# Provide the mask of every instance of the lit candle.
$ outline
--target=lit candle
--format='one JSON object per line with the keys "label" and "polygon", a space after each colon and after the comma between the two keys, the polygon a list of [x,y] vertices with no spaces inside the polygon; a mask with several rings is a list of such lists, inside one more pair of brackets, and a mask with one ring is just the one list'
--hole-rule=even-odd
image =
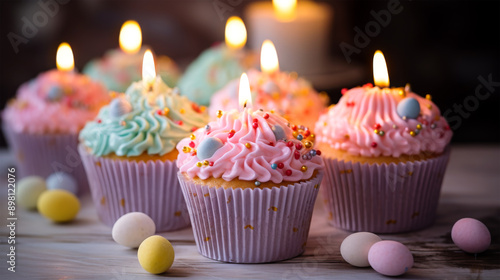
{"label": "lit candle", "polygon": [[156,73],[154,60],[152,52],[148,49],[145,53],[144,55],[142,69],[142,79],[143,85],[146,90],[149,90],[153,85],[156,77]]}
{"label": "lit candle", "polygon": [[249,108],[249,110],[252,106],[252,98],[251,94],[249,81],[248,77],[246,73],[242,73],[239,84],[239,100],[240,110],[242,109]]}
{"label": "lit candle", "polygon": [[261,66],[261,71],[268,74],[272,74],[278,72],[279,72],[279,64],[277,52],[275,47],[272,41],[268,40],[265,40],[262,45],[261,50],[261,56],[260,60]]}
{"label": "lit candle", "polygon": [[225,30],[225,41],[228,48],[236,50],[242,49],[245,46],[247,38],[247,33],[246,28],[241,18],[233,16],[227,20]]}
{"label": "lit candle", "polygon": [[333,12],[328,4],[309,1],[285,0],[275,0],[271,1],[260,1],[249,4],[245,14],[249,31],[249,40],[250,48],[254,50],[258,50],[265,39],[272,39],[276,46],[279,56],[282,60],[281,66],[282,70],[289,71],[295,71],[302,75],[319,72],[327,65],[329,37]]}
{"label": "lit candle", "polygon": [[383,54],[380,50],[377,50],[374,55],[373,62],[373,73],[375,85],[381,87],[389,87],[390,82],[389,81],[388,71],[387,66],[384,55]]}
{"label": "lit candle", "polygon": [[56,56],[56,61],[57,69],[60,71],[64,71],[66,72],[73,71],[74,67],[74,59],[72,50],[69,44],[65,42],[64,42],[59,45]]}
{"label": "lit candle", "polygon": [[119,41],[120,47],[124,52],[129,54],[133,54],[137,53],[141,49],[142,41],[142,36],[141,29],[139,25],[136,21],[130,20],[124,23],[121,28],[119,37]]}

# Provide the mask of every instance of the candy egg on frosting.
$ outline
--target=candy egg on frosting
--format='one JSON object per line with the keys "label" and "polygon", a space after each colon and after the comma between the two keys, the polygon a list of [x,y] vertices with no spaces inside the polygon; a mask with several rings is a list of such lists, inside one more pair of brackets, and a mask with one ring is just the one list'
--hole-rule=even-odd
{"label": "candy egg on frosting", "polygon": [[63,90],[58,86],[51,86],[47,93],[47,100],[52,101],[58,101],[62,98],[63,94]]}
{"label": "candy egg on frosting", "polygon": [[420,105],[418,101],[414,98],[412,97],[409,97],[405,98],[399,102],[396,109],[398,114],[401,118],[414,119],[415,119],[419,116],[420,112]]}
{"label": "candy egg on frosting", "polygon": [[64,172],[56,172],[47,177],[46,181],[47,189],[51,190],[54,189],[61,189],[66,190],[74,194],[76,194],[78,190],[78,185],[76,180],[70,175]]}
{"label": "candy egg on frosting", "polygon": [[414,262],[412,254],[406,246],[401,243],[396,241],[385,240],[376,243],[372,245],[368,253],[368,259],[369,263],[374,270],[383,275],[390,276],[398,276],[404,274],[412,267]]}
{"label": "candy egg on frosting", "polygon": [[273,125],[271,128],[275,136],[277,141],[282,140],[286,140],[287,138],[284,129],[279,125]]}
{"label": "candy egg on frosting", "polygon": [[219,149],[223,146],[223,145],[222,141],[218,138],[214,137],[209,137],[205,139],[199,144],[199,145],[197,149],[197,156],[199,160],[204,160],[209,158]]}
{"label": "candy egg on frosting", "polygon": [[269,94],[278,93],[280,92],[280,90],[279,86],[275,83],[272,81],[270,80],[265,83],[264,83],[262,87],[263,91]]}
{"label": "candy egg on frosting", "polygon": [[109,106],[109,110],[110,116],[117,118],[131,112],[132,111],[132,107],[128,100],[124,99],[126,98],[119,97],[112,100]]}
{"label": "candy egg on frosting", "polygon": [[451,236],[454,243],[458,247],[464,251],[470,253],[479,253],[483,252],[489,248],[491,241],[491,237],[490,233],[488,229],[483,223],[478,220],[471,218],[463,218],[456,222],[453,227],[451,232]]}
{"label": "candy egg on frosting", "polygon": [[370,266],[368,259],[368,253],[372,245],[382,240],[380,237],[372,233],[368,232],[358,232],[352,234],[345,238],[341,244],[340,249],[341,255],[345,261],[354,266],[359,267],[366,267]]}

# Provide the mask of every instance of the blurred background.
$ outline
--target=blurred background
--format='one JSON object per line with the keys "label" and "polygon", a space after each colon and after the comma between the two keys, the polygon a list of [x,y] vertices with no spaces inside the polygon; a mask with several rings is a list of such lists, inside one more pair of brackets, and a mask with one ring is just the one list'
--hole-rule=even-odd
{"label": "blurred background", "polygon": [[[373,13],[383,10],[399,1],[333,1],[322,1],[334,11],[327,40],[328,54],[336,70],[311,78],[317,89],[328,93],[333,104],[341,97],[340,89],[372,82],[372,55],[378,48],[384,52],[387,62],[392,86],[403,86],[407,83],[411,84],[413,91],[423,96],[430,93],[455,132],[453,143],[467,142],[500,143],[500,1],[400,1],[398,14],[393,14],[389,23],[380,29],[358,53],[352,53],[347,60],[341,46],[356,46],[356,28],[362,30],[374,20]],[[107,50],[117,48],[120,28],[123,22],[130,19],[138,21],[142,28],[143,44],[151,46],[156,53],[171,56],[183,69],[204,50],[216,42],[223,41],[225,22],[230,15],[240,15],[245,22],[246,11],[253,1],[241,0],[144,0],[140,1],[124,0],[36,0],[32,1],[12,0],[0,0],[0,26],[1,32],[0,53],[0,105],[3,109],[7,101],[14,96],[18,87],[41,72],[55,68],[55,53],[60,42],[69,41],[75,55],[75,67],[80,70],[91,59],[102,56]],[[43,10],[40,2],[53,2],[58,4],[59,10],[48,17],[47,23],[39,28],[31,38],[26,38],[15,47],[11,42],[12,34],[22,35],[22,30],[26,20],[31,21],[36,13]],[[2,137],[0,145],[5,146],[5,141]]]}

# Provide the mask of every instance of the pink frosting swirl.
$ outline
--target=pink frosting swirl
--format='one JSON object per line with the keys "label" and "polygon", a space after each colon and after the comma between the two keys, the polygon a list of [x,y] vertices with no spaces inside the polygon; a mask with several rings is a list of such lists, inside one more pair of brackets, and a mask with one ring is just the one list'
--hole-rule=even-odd
{"label": "pink frosting swirl", "polygon": [[[327,113],[321,115],[315,127],[318,143],[327,143],[333,148],[346,151],[353,155],[368,157],[387,156],[398,157],[402,155],[414,155],[424,152],[442,153],[452,138],[452,133],[446,120],[442,117],[438,108],[429,98],[424,98],[406,89],[383,89],[366,85],[362,87],[357,87],[345,92],[337,105],[331,106]],[[420,113],[416,119],[405,119],[397,113],[398,104],[406,98],[415,98],[420,106]]]}
{"label": "pink frosting swirl", "polygon": [[99,84],[91,81],[88,77],[74,72],[65,72],[56,70],[52,70],[41,74],[35,79],[21,85],[14,100],[10,102],[3,112],[3,116],[4,123],[8,124],[10,128],[17,132],[25,132],[34,134],[51,133],[66,133],[77,134],[87,121],[91,120],[97,115],[99,108],[109,102],[110,98],[103,87]]}
{"label": "pink frosting swirl", "polygon": [[[202,179],[212,178],[222,178],[227,181],[237,178],[241,180],[251,181],[280,183],[285,180],[294,182],[311,178],[314,172],[321,169],[321,159],[317,156],[310,156],[317,151],[305,147],[312,143],[308,137],[300,141],[294,138],[294,133],[285,119],[276,114],[259,110],[253,112],[246,109],[242,112],[232,111],[226,112],[216,121],[210,122],[205,128],[197,129],[190,138],[186,138],[180,141],[177,146],[179,153],[177,164],[180,171],[193,178],[198,177]],[[208,158],[201,161],[195,151],[207,138],[217,138],[221,146]],[[277,137],[282,137],[288,140],[277,140]]]}
{"label": "pink frosting swirl", "polygon": [[[285,72],[278,72],[271,75],[252,69],[248,71],[248,76],[251,87],[255,108],[262,108],[265,110],[275,110],[282,115],[292,123],[299,123],[311,128],[313,127],[319,116],[326,108],[328,101],[328,96],[318,94],[306,80]],[[229,110],[232,108],[238,108],[238,94],[239,78],[232,81],[222,89],[214,94],[211,99],[209,110],[210,116],[214,116],[217,110]]]}

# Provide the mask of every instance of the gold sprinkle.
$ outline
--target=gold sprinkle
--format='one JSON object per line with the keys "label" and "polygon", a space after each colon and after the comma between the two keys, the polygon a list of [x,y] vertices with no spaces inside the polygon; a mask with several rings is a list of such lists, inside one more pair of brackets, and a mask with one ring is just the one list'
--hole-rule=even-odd
{"label": "gold sprinkle", "polygon": [[270,109],[270,113],[274,114],[275,112],[273,108],[271,111]]}
{"label": "gold sprinkle", "polygon": [[344,137],[345,139],[349,139],[351,137],[347,134],[345,134]]}
{"label": "gold sprinkle", "polygon": [[184,146],[182,150],[184,153],[188,153],[191,152],[191,148],[187,146]]}
{"label": "gold sprinkle", "polygon": [[180,114],[184,114],[185,112],[185,110],[186,109],[182,108],[179,110]]}
{"label": "gold sprinkle", "polygon": [[181,216],[181,211],[177,211],[173,214],[176,216]]}
{"label": "gold sprinkle", "polygon": [[423,129],[422,128],[422,125],[421,124],[417,124],[416,128],[419,130]]}
{"label": "gold sprinkle", "polygon": [[304,146],[308,149],[312,147],[313,146],[312,142],[308,141],[305,141],[304,144]]}
{"label": "gold sprinkle", "polygon": [[200,110],[202,113],[205,112],[207,107],[205,106],[200,106]]}
{"label": "gold sprinkle", "polygon": [[218,117],[216,118],[221,118],[223,114],[223,111],[222,110],[218,110],[216,116]]}
{"label": "gold sprinkle", "polygon": [[195,140],[196,138],[197,137],[193,134],[191,134],[190,137],[191,140]]}
{"label": "gold sprinkle", "polygon": [[102,162],[99,161],[95,162],[95,165],[101,167],[101,163]]}
{"label": "gold sprinkle", "polygon": [[205,240],[205,241],[209,241],[210,239],[210,237],[206,237]]}
{"label": "gold sprinkle", "polygon": [[301,171],[304,172],[306,172],[308,168],[306,168],[308,167],[304,165],[301,167]]}
{"label": "gold sprinkle", "polygon": [[411,170],[409,173],[408,171],[408,176],[412,176],[413,174],[413,172]]}
{"label": "gold sprinkle", "polygon": [[209,165],[209,161],[208,160],[204,160],[203,163],[203,165],[208,166]]}
{"label": "gold sprinkle", "polygon": [[120,201],[120,204],[123,208],[125,205],[125,200],[123,197]]}
{"label": "gold sprinkle", "polygon": [[347,169],[345,170],[340,170],[340,174],[348,174],[352,173],[353,170],[351,169]]}
{"label": "gold sprinkle", "polygon": [[432,109],[432,105],[430,104],[427,105],[428,109]]}
{"label": "gold sprinkle", "polygon": [[105,205],[106,201],[106,198],[103,196],[101,199],[100,203],[102,204],[100,205]]}
{"label": "gold sprinkle", "polygon": [[294,227],[293,226],[293,230],[292,228],[293,232],[297,232],[298,230],[298,228]]}
{"label": "gold sprinkle", "polygon": [[196,165],[198,167],[202,167],[202,163],[201,162],[197,162]]}
{"label": "gold sprinkle", "polygon": [[295,139],[298,135],[298,132],[297,131],[293,131],[293,133],[292,134]]}
{"label": "gold sprinkle", "polygon": [[211,194],[208,193],[204,194],[204,197],[209,197],[210,195]]}
{"label": "gold sprinkle", "polygon": [[109,93],[111,98],[115,98],[117,96],[117,92],[113,91],[109,91],[111,92]]}
{"label": "gold sprinkle", "polygon": [[324,122],[323,125],[326,126],[327,126],[327,122]]}
{"label": "gold sprinkle", "polygon": [[312,139],[315,139],[315,134],[310,134],[310,136],[308,136]]}
{"label": "gold sprinkle", "polygon": [[378,134],[379,132],[378,128],[377,130],[376,128],[374,131],[375,134]]}
{"label": "gold sprinkle", "polygon": [[245,143],[245,147],[249,149],[251,149],[251,144],[249,143]]}
{"label": "gold sprinkle", "polygon": [[431,101],[432,100],[432,96],[430,94],[426,94],[426,98],[425,96],[426,99]]}
{"label": "gold sprinkle", "polygon": [[249,224],[250,225],[247,225],[243,228],[245,229],[250,228],[252,230],[255,228],[253,226]]}
{"label": "gold sprinkle", "polygon": [[163,113],[165,116],[169,114],[170,110],[168,107],[166,107],[163,109]]}
{"label": "gold sprinkle", "polygon": [[416,136],[416,133],[413,131],[411,131],[409,132],[412,137]]}
{"label": "gold sprinkle", "polygon": [[272,206],[269,208],[268,209],[269,212],[271,210],[276,212],[278,209],[277,207]]}
{"label": "gold sprinkle", "polygon": [[319,184],[315,184],[314,187],[316,189],[320,188],[319,187]]}
{"label": "gold sprinkle", "polygon": [[393,224],[396,224],[396,220],[389,220],[387,221],[386,222],[387,225]]}

